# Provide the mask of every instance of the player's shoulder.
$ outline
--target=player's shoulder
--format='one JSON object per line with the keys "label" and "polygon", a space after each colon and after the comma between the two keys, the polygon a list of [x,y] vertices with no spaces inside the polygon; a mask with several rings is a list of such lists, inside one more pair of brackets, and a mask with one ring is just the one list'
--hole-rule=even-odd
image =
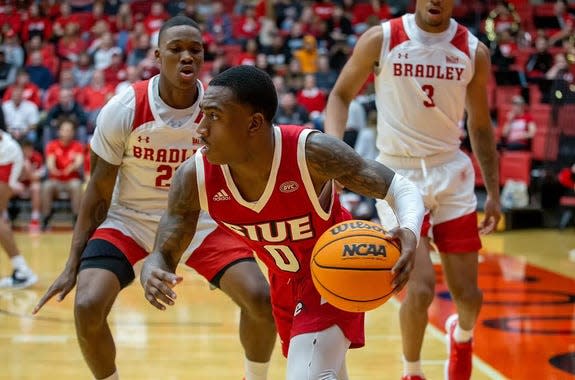
{"label": "player's shoulder", "polygon": [[107,107],[116,109],[119,108],[127,108],[133,110],[135,107],[135,103],[136,93],[134,85],[129,85],[131,86],[126,86],[123,90],[113,96],[106,104]]}
{"label": "player's shoulder", "polygon": [[361,35],[361,39],[367,43],[375,43],[379,42],[380,43],[380,45],[383,40],[383,34],[382,23],[378,23],[380,24],[374,25],[369,28]]}

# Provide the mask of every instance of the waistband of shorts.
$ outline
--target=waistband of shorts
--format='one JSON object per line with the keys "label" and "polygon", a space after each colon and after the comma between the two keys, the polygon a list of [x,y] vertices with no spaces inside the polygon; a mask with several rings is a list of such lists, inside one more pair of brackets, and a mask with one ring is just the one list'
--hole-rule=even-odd
{"label": "waistband of shorts", "polygon": [[376,160],[393,169],[421,169],[424,165],[427,167],[434,167],[452,161],[458,154],[460,150],[453,150],[455,151],[444,152],[433,155],[422,157],[411,157],[388,155],[384,153],[380,153]]}

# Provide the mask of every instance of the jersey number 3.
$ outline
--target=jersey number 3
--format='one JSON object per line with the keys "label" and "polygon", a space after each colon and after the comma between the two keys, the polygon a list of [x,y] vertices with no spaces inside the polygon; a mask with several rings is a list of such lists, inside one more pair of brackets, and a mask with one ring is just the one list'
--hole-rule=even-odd
{"label": "jersey number 3", "polygon": [[428,99],[423,102],[424,106],[429,108],[434,107],[435,107],[435,104],[433,99],[434,93],[434,87],[431,85],[427,84],[422,86],[422,90],[427,94]]}

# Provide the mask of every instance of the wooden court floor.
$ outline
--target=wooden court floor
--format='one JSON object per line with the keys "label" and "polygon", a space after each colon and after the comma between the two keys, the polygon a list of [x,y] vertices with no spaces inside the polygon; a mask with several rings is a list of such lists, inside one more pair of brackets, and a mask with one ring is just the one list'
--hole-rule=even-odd
{"label": "wooden court floor", "polygon": [[[535,230],[500,232],[484,238],[484,248],[480,270],[480,283],[485,292],[485,302],[476,331],[474,369],[473,379],[575,379],[575,357],[575,257],[569,259],[569,251],[575,250],[575,229],[565,231]],[[241,380],[243,360],[237,334],[238,310],[220,291],[211,291],[205,281],[193,273],[183,271],[185,279],[179,289],[178,305],[165,312],[155,310],[144,300],[141,286],[136,282],[122,293],[109,318],[118,349],[117,363],[122,379],[195,379]],[[0,289],[0,379],[91,379],[77,346],[73,324],[72,306],[73,294],[61,303],[52,300],[37,317],[29,314],[44,291],[59,273],[67,257],[70,238],[69,232],[54,232],[35,236],[18,232],[17,240],[29,263],[40,277],[39,283],[30,289],[16,291]],[[366,316],[366,348],[349,352],[347,363],[351,380],[399,379],[401,375],[401,344],[397,316],[399,300],[392,300]],[[428,379],[443,379],[443,362],[446,357],[442,324],[453,307],[442,281],[441,268],[437,266],[437,296],[430,310],[430,324],[423,349],[423,366]],[[276,348],[270,368],[270,379],[284,379],[285,362]],[[10,269],[3,253],[0,257],[0,274],[7,275]]]}

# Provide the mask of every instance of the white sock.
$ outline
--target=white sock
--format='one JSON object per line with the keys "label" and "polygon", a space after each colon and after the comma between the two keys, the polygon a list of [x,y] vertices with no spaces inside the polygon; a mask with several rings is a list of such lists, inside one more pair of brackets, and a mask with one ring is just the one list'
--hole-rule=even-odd
{"label": "white sock", "polygon": [[113,374],[101,380],[119,380],[119,375],[117,369]]}
{"label": "white sock", "polygon": [[11,260],[12,265],[14,270],[24,271],[28,270],[28,267],[25,260],[23,256],[19,255],[18,256],[12,257]]}
{"label": "white sock", "polygon": [[424,376],[423,375],[423,373],[421,369],[421,362],[420,360],[412,362],[407,361],[407,360],[404,356],[403,359],[403,369],[404,367],[403,376],[414,375]]}
{"label": "white sock", "polygon": [[245,375],[245,380],[267,380],[267,374],[269,366],[269,362],[255,362],[248,360],[246,357],[244,361]]}
{"label": "white sock", "polygon": [[40,215],[39,211],[32,211],[31,216],[31,220],[38,220],[40,219]]}
{"label": "white sock", "polygon": [[454,340],[459,343],[466,342],[470,341],[473,335],[473,330],[465,330],[460,327],[459,322],[456,326],[454,333]]}

